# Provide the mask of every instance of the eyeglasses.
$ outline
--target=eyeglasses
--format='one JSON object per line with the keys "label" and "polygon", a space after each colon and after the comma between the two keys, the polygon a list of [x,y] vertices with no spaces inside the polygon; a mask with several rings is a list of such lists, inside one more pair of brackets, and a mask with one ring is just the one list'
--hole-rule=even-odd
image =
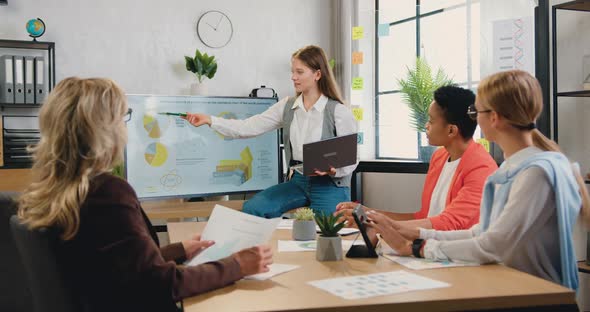
{"label": "eyeglasses", "polygon": [[130,108],[129,107],[126,113],[123,118],[123,119],[125,123],[129,122],[132,116],[132,114],[133,110]]}
{"label": "eyeglasses", "polygon": [[468,107],[467,114],[473,121],[477,120],[477,115],[483,113],[489,113],[493,111],[491,109],[478,111],[475,106],[474,104]]}

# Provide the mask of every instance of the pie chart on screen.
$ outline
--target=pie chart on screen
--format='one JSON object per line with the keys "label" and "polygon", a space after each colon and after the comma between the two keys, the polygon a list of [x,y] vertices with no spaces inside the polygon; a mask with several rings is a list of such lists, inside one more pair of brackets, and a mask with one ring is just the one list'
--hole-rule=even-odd
{"label": "pie chart on screen", "polygon": [[166,161],[168,157],[168,152],[166,147],[160,143],[156,142],[148,145],[146,149],[144,154],[146,162],[151,166],[156,167],[162,166]]}
{"label": "pie chart on screen", "polygon": [[163,134],[168,125],[168,118],[159,118],[153,115],[145,114],[143,118],[143,126],[147,133],[150,138],[160,138]]}

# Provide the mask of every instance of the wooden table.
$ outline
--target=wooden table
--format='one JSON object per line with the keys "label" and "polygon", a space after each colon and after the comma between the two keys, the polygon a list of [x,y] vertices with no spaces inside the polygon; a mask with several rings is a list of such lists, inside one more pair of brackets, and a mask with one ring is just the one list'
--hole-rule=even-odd
{"label": "wooden table", "polygon": [[[346,259],[335,262],[317,262],[313,252],[299,252],[277,253],[277,239],[291,239],[290,230],[276,230],[271,243],[274,250],[274,263],[299,264],[300,268],[265,281],[242,280],[230,286],[187,299],[183,301],[185,311],[280,311],[291,310],[326,311],[404,311],[427,310],[468,310],[501,309],[515,307],[535,307],[549,311],[565,306],[566,310],[575,308],[575,295],[573,291],[564,287],[501,265],[493,265],[412,271],[413,273],[451,284],[451,287],[355,300],[345,300],[309,285],[305,282],[322,279],[359,275],[398,270],[409,270],[385,258],[373,259]],[[190,237],[203,229],[205,223],[168,223],[170,241],[177,242]]]}
{"label": "wooden table", "polygon": [[586,273],[590,273],[590,265],[587,264],[585,260],[578,262],[578,268],[579,272]]}

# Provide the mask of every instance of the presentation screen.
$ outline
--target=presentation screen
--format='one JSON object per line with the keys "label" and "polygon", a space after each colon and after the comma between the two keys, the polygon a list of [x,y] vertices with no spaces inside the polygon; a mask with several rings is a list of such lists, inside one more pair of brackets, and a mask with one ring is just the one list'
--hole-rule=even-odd
{"label": "presentation screen", "polygon": [[128,133],[128,143],[126,149],[126,168],[127,180],[134,188],[139,198],[176,197],[190,197],[248,192],[262,190],[279,183],[279,154],[278,131],[273,131],[254,138],[244,139],[232,139],[224,136],[207,126],[195,127],[179,116],[165,115],[161,113],[174,113],[197,112],[230,119],[244,119],[264,111],[277,101],[276,99],[266,98],[212,97],[182,96],[128,95],[128,105],[133,111],[131,120],[127,123]]}

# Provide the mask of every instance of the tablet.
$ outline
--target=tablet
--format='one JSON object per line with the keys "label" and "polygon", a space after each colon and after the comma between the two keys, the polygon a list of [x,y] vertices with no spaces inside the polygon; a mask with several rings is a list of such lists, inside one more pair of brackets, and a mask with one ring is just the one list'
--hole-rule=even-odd
{"label": "tablet", "polygon": [[356,164],[357,158],[357,134],[355,133],[349,135],[341,136],[310,143],[303,145],[303,173],[307,176],[314,175],[315,170],[322,171],[330,171],[330,167],[339,168]]}
{"label": "tablet", "polygon": [[363,209],[361,204],[359,204],[352,210],[352,215],[362,236],[366,246],[360,245],[353,245],[349,250],[346,255],[347,257],[352,258],[377,258],[378,256],[373,245],[368,236],[366,230],[366,223],[369,221]]}

